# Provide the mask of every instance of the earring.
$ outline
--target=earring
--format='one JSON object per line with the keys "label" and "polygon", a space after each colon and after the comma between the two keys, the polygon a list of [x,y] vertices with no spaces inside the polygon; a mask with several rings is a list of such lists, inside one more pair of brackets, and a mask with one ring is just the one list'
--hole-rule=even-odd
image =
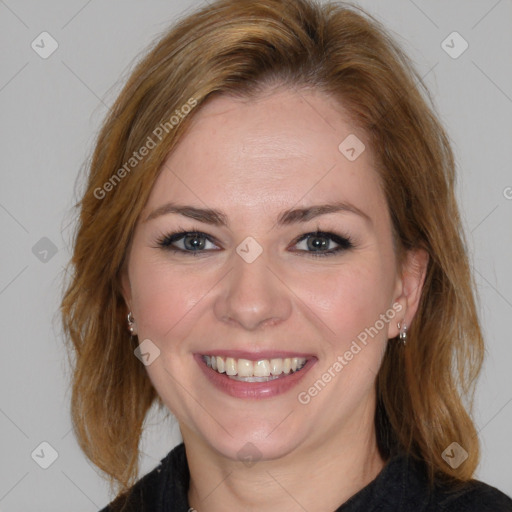
{"label": "earring", "polygon": [[132,312],[129,312],[128,317],[127,315],[128,328],[130,332],[131,336],[132,336],[136,335],[135,322]]}
{"label": "earring", "polygon": [[399,329],[399,339],[404,346],[406,345],[407,339],[407,326],[404,320],[401,324],[400,321],[397,325]]}

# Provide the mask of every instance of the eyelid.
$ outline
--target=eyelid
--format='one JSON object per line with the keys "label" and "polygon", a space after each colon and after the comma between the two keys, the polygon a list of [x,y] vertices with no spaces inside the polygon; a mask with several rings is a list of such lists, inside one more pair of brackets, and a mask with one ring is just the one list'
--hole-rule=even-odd
{"label": "eyelid", "polygon": [[218,250],[220,249],[212,249],[193,251],[188,251],[174,247],[172,244],[181,240],[188,235],[198,235],[203,236],[206,240],[215,245],[218,246],[219,244],[216,238],[198,229],[188,229],[178,228],[178,229],[169,233],[162,233],[157,238],[157,247],[167,250],[184,253],[189,253],[196,254],[209,252]]}
{"label": "eyelid", "polygon": [[306,233],[296,238],[292,244],[292,247],[305,240],[310,237],[322,237],[327,238],[334,242],[338,246],[333,249],[329,249],[324,251],[315,251],[293,250],[291,252],[300,252],[315,257],[328,256],[343,252],[354,248],[355,246],[352,239],[349,235],[344,235],[331,231],[316,229],[318,230]]}
{"label": "eyelid", "polygon": [[[318,227],[316,230],[307,232],[302,234],[293,241],[291,247],[295,246],[299,243],[311,237],[324,237],[334,242],[338,246],[333,249],[327,249],[323,251],[291,250],[291,252],[299,253],[313,257],[332,256],[353,249],[355,245],[352,240],[351,236],[327,230],[322,230]],[[157,247],[175,253],[187,254],[194,256],[205,255],[211,252],[216,252],[223,249],[210,249],[188,250],[178,248],[172,244],[182,240],[186,235],[199,235],[203,237],[212,244],[218,246],[220,245],[215,237],[198,229],[184,229],[180,227],[177,230],[167,234],[161,234],[157,241]]]}

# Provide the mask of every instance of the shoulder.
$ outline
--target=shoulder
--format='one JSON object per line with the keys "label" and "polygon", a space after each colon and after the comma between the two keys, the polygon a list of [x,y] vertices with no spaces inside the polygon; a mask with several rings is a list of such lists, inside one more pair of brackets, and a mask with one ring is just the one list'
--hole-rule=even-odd
{"label": "shoulder", "polygon": [[132,487],[104,508],[99,512],[156,512],[167,509],[167,503],[175,504],[174,510],[188,510],[187,495],[189,477],[184,445],[181,443],[168,453],[166,457],[161,460],[158,466],[138,480]]}
{"label": "shoulder", "polygon": [[454,512],[512,512],[512,499],[505,494],[494,487],[476,480],[472,480],[461,485],[455,488],[437,487],[433,497],[431,510],[447,511]]}
{"label": "shoulder", "polygon": [[391,458],[376,479],[339,509],[340,512],[358,512],[371,510],[403,512],[512,512],[512,499],[497,489],[480,481],[474,480],[463,482],[448,482],[437,478],[434,483],[430,482],[425,463],[403,454]]}
{"label": "shoulder", "polygon": [[466,482],[448,483],[437,480],[433,487],[429,485],[424,465],[409,461],[409,481],[416,492],[411,493],[424,502],[425,506],[422,510],[428,512],[512,512],[512,499],[494,487],[477,480],[471,480]]}

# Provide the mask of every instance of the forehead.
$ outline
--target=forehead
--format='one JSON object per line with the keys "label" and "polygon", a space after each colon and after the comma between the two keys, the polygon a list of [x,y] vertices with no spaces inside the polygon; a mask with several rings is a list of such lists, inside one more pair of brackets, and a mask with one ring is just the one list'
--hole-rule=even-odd
{"label": "forehead", "polygon": [[[340,104],[325,94],[314,91],[296,91],[285,89],[267,94],[257,98],[243,99],[226,96],[218,96],[208,102],[196,114],[187,132],[164,163],[162,171],[154,185],[148,205],[157,206],[170,200],[198,206],[227,210],[250,212],[260,215],[264,212],[271,213],[272,209],[308,205],[317,202],[348,200],[378,216],[385,205],[369,147],[365,140],[365,134],[353,125]],[[344,140],[365,144],[365,148],[355,160],[348,158],[342,151],[347,149]],[[356,155],[362,150],[359,145]]]}

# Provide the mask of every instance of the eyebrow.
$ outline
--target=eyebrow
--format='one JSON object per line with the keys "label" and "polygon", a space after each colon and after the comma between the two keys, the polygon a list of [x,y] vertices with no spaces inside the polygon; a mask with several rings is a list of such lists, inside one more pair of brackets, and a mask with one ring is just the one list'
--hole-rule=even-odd
{"label": "eyebrow", "polygon": [[[371,218],[364,212],[353,205],[343,202],[336,202],[327,204],[313,205],[308,207],[291,209],[283,211],[278,217],[277,222],[278,225],[289,225],[301,222],[306,222],[316,217],[327,214],[333,213],[346,212],[355,214],[361,217],[370,224],[373,223]],[[143,222],[147,222],[160,216],[170,214],[178,214],[211,225],[228,227],[229,223],[226,215],[218,210],[206,208],[200,208],[172,203],[167,203],[152,211]]]}

